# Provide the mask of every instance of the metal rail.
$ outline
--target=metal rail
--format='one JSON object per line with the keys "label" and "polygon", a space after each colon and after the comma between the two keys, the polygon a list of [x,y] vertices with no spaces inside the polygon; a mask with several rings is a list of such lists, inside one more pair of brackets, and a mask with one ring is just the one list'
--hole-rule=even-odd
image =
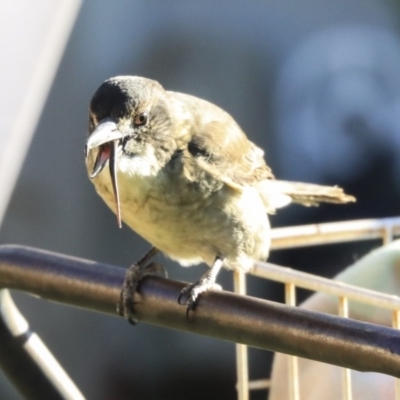
{"label": "metal rail", "polygon": [[[296,287],[327,293],[338,297],[338,313],[341,317],[348,318],[348,301],[351,300],[392,310],[393,328],[400,329],[400,298],[396,296],[385,294],[294,270],[267,263],[255,263],[251,273],[260,277],[284,283],[285,287],[285,302],[289,305],[295,305],[295,291]],[[272,229],[272,238],[271,249],[281,249],[321,245],[354,241],[381,239],[384,245],[392,241],[394,237],[400,235],[400,217],[390,217],[391,218],[357,220],[279,228]],[[288,356],[288,374],[289,400],[300,400],[298,361],[296,356]],[[352,400],[352,384],[350,371],[347,367],[342,369],[342,400]],[[270,387],[270,380],[248,382],[248,389],[253,390],[266,389]],[[245,396],[239,396],[243,392],[242,381],[238,375],[238,399],[243,400]],[[395,387],[396,399],[400,400],[400,380],[396,378]],[[246,293],[246,288],[242,288],[242,294]]]}
{"label": "metal rail", "polygon": [[267,279],[287,284],[288,282],[294,286],[313,291],[326,293],[340,297],[345,297],[351,300],[366,304],[393,310],[400,310],[400,297],[398,296],[379,292],[338,281],[295,270],[290,268],[280,266],[269,263],[256,262],[250,272],[252,274]]}
{"label": "metal rail", "polygon": [[[195,311],[193,321],[187,322],[185,314],[185,309],[176,302],[184,283],[153,277],[146,277],[142,282],[136,297],[136,314],[140,321],[193,333],[201,334],[250,346],[289,354],[362,371],[372,371],[400,377],[400,332],[394,329],[297,308],[273,302],[226,292],[210,292],[201,297],[199,304]],[[115,308],[125,273],[125,269],[104,264],[19,246],[0,246],[0,286],[22,290],[55,301],[116,315]]]}
{"label": "metal rail", "polygon": [[276,228],[271,231],[271,249],[275,250],[317,245],[323,245],[333,243],[339,243],[355,241],[379,239],[383,239],[385,243],[391,241],[393,236],[400,236],[400,217],[391,217],[389,218],[356,220],[330,223],[314,224],[280,228]]}

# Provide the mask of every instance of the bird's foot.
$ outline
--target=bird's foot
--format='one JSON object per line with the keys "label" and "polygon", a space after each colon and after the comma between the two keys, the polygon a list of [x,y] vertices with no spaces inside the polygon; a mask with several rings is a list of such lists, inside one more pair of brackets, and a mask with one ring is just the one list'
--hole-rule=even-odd
{"label": "bird's foot", "polygon": [[139,321],[134,317],[134,295],[137,290],[141,280],[148,275],[160,275],[164,277],[168,277],[164,267],[157,263],[153,262],[143,267],[137,264],[134,264],[128,268],[120,295],[119,301],[117,305],[117,313],[120,315],[125,317],[130,323],[135,324]]}
{"label": "bird's foot", "polygon": [[[205,292],[211,289],[217,290],[221,290],[222,288],[220,285],[216,284],[216,279],[219,272],[223,264],[223,256],[217,255],[210,269],[196,282],[183,288],[178,298],[178,303],[182,305],[186,305],[186,317],[189,322],[190,320],[190,312],[196,308],[198,297],[201,293]],[[182,302],[183,298],[187,299]]]}
{"label": "bird's foot", "polygon": [[206,276],[198,281],[183,288],[178,298],[178,303],[182,305],[186,305],[186,317],[190,322],[190,312],[195,310],[197,304],[198,296],[203,293],[209,290],[222,290],[222,287],[211,280]]}
{"label": "bird's foot", "polygon": [[159,275],[167,278],[167,273],[164,267],[160,263],[153,262],[146,264],[147,261],[155,254],[156,250],[154,248],[136,263],[131,266],[127,269],[125,278],[117,307],[117,313],[122,316],[124,316],[131,324],[136,324],[138,321],[134,314],[134,295],[137,290],[141,280],[148,275]]}

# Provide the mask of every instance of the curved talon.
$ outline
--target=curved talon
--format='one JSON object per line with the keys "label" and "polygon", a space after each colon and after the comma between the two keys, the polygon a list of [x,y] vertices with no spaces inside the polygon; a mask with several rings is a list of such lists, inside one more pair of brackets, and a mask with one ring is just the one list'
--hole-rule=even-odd
{"label": "curved talon", "polygon": [[183,305],[186,303],[182,303],[181,300],[184,294],[181,290],[180,296],[179,294],[178,301],[177,299],[179,305]]}
{"label": "curved talon", "polygon": [[193,322],[193,319],[190,318],[190,313],[195,310],[196,303],[194,302],[189,302],[191,303],[187,304],[186,311],[186,320],[189,322]]}
{"label": "curved talon", "polygon": [[[193,319],[189,317],[191,313],[195,310],[197,303],[198,296],[194,293],[193,292],[196,287],[196,283],[188,286],[183,289],[182,289],[181,293],[178,298],[178,303],[181,305],[186,305],[186,318],[188,322],[193,322]],[[188,294],[188,296],[187,300],[183,303],[181,301],[182,297],[187,294]]]}

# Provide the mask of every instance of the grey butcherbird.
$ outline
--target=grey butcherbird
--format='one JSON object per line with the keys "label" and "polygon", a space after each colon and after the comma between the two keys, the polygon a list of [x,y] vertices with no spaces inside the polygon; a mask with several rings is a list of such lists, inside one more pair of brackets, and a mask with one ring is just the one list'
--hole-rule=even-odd
{"label": "grey butcherbird", "polygon": [[146,270],[146,264],[158,249],[167,256],[185,266],[204,262],[211,267],[197,282],[186,287],[181,295],[187,296],[187,310],[192,310],[200,293],[216,286],[215,279],[221,267],[248,272],[254,260],[266,260],[270,245],[270,226],[267,214],[293,201],[308,206],[321,202],[344,203],[355,201],[354,197],[347,195],[339,188],[276,180],[263,158],[263,151],[249,140],[239,126],[229,114],[211,103],[189,95],[164,90],[158,82],[141,77],[119,76],[105,81],[94,94],[90,104],[89,133],[85,150],[88,173],[98,193],[117,216],[119,227],[122,220],[130,227],[154,246],[145,257],[129,269],[121,297],[120,312],[132,320],[132,295],[141,277],[155,266]]}

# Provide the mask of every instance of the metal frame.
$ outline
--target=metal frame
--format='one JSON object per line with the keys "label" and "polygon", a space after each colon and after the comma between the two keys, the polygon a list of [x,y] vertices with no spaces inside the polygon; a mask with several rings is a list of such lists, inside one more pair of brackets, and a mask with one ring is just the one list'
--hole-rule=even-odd
{"label": "metal frame", "polygon": [[[400,378],[400,297],[376,292],[267,263],[254,263],[253,274],[285,283],[286,305],[242,295],[245,290],[245,277],[241,274],[235,274],[235,289],[240,295],[223,291],[209,292],[202,295],[189,323],[184,308],[176,302],[184,283],[156,277],[144,278],[135,297],[135,310],[137,319],[143,322],[204,335],[237,343],[239,376],[238,391],[241,399],[249,398],[249,390],[263,386],[266,382],[248,382],[247,344],[254,347],[293,355],[290,363],[291,399],[298,399],[298,369],[296,357],[302,357],[360,371],[378,372]],[[0,287],[22,290],[50,300],[110,314],[116,316],[115,308],[125,276],[125,269],[96,262],[20,246],[0,246]],[[9,346],[3,346],[4,352],[0,354],[0,364],[23,394],[31,391],[29,379],[21,374],[21,368],[7,370],[15,354],[22,353],[23,357],[19,358],[20,366],[28,365],[42,374],[44,384],[50,392],[55,391],[58,395],[51,398],[80,398],[70,396],[71,391],[80,394],[58,364],[49,367],[50,353],[34,341],[25,346],[31,336],[26,323],[14,307],[7,307],[7,294],[0,296],[0,335],[9,330]],[[340,299],[340,313],[343,317],[325,314],[295,307],[295,286],[337,295]],[[347,300],[355,300],[393,310],[393,329],[347,318]],[[376,221],[349,223],[354,238],[356,227],[358,238],[365,239],[376,238],[378,234],[386,238],[400,231],[400,218]],[[332,236],[325,241],[339,241],[338,223],[313,226],[314,231],[327,232]],[[273,231],[275,247],[293,232],[291,227]],[[351,383],[349,374],[345,369],[343,399],[351,399]],[[352,354],[355,342],[358,346],[357,357]],[[311,244],[311,237],[305,237],[304,241]],[[40,396],[25,396],[29,398],[40,398]],[[317,234],[313,240],[320,240]],[[319,352],[322,345],[325,351]]]}
{"label": "metal frame", "polygon": [[[285,283],[285,303],[292,306],[296,306],[295,291],[296,287],[307,289],[317,292],[322,292],[337,296],[339,300],[338,304],[338,315],[344,318],[348,318],[348,301],[351,300],[392,310],[392,327],[400,330],[400,301],[399,297],[361,288],[351,285],[282,267],[264,263],[255,263],[252,274],[263,278]],[[272,249],[280,249],[365,240],[381,239],[384,244],[389,243],[396,236],[400,235],[400,217],[363,220],[307,225],[295,227],[277,228],[272,230]],[[245,400],[249,399],[249,392],[245,393],[245,388],[241,382],[247,382],[247,387],[251,390],[265,389],[270,387],[270,380],[248,381],[248,366],[241,366],[237,368],[238,380],[238,400]],[[299,389],[298,363],[297,356],[289,356],[288,368],[289,400],[300,400]],[[352,386],[350,368],[343,368],[342,381],[342,400],[352,400]],[[400,380],[396,378],[396,400],[400,400]],[[241,348],[236,360],[247,360],[243,355],[248,349]],[[241,293],[245,295],[245,290],[241,287]],[[247,373],[245,379],[239,375]]]}

